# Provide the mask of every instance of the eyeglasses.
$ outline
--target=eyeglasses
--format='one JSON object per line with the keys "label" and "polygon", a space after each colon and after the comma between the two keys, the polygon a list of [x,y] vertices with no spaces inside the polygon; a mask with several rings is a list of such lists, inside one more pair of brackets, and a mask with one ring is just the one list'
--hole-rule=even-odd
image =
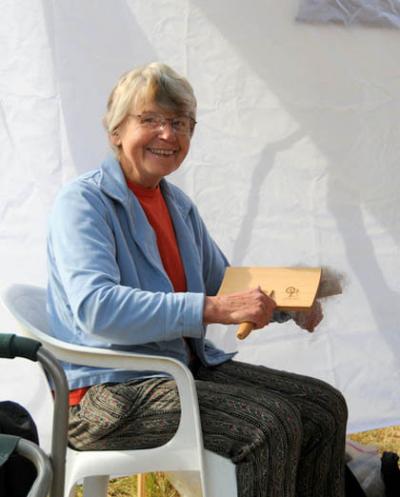
{"label": "eyeglasses", "polygon": [[128,115],[137,119],[142,127],[153,130],[157,130],[164,129],[168,122],[169,123],[174,132],[179,135],[190,135],[193,131],[196,124],[196,121],[192,118],[188,116],[177,116],[172,118],[168,118],[161,114],[157,113],[148,113],[139,115],[133,114],[128,114]]}

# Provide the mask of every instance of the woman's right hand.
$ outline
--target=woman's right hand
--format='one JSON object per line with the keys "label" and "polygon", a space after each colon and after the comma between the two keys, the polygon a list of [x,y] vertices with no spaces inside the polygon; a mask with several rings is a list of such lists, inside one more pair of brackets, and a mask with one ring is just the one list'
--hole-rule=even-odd
{"label": "woman's right hand", "polygon": [[271,321],[273,313],[276,307],[276,302],[259,288],[241,292],[218,296],[206,296],[203,317],[205,324],[215,323],[226,324],[239,324],[245,322],[250,322],[254,324],[254,329],[259,329],[264,327]]}

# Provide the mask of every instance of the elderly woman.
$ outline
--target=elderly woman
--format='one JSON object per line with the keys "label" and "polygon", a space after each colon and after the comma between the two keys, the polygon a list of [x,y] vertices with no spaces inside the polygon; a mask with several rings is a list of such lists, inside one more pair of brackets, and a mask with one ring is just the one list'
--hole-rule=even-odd
{"label": "elderly woman", "polygon": [[[228,262],[208,232],[194,204],[180,189],[164,179],[178,169],[187,155],[196,123],[196,101],[190,83],[166,65],[154,63],[128,72],[120,79],[110,96],[104,121],[114,153],[96,170],[86,173],[65,187],[57,198],[51,218],[48,242],[49,279],[48,288],[48,308],[52,330],[56,336],[69,342],[173,357],[190,366],[196,380],[205,447],[232,460],[237,468],[238,493],[240,497],[338,497],[344,495],[344,447],[347,410],[341,394],[330,386],[316,379],[238,362],[205,339],[207,324],[252,322],[255,328],[262,328],[272,320],[284,320],[285,316],[276,312],[274,301],[259,289],[225,296],[216,296]],[[174,381],[160,374],[114,370],[65,364],[70,390],[70,442],[77,450],[147,448],[165,443],[177,429],[179,418],[179,402]],[[311,331],[322,318],[316,306],[310,313],[294,317],[301,326]]]}

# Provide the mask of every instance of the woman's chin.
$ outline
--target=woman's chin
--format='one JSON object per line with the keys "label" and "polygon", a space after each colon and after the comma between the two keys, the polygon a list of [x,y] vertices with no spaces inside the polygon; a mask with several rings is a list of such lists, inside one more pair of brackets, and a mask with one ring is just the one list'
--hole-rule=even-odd
{"label": "woman's chin", "polygon": [[161,178],[170,174],[180,167],[177,165],[175,161],[167,161],[163,160],[161,161],[156,161],[152,162],[152,163],[148,169],[148,171],[155,175],[155,176],[159,176]]}

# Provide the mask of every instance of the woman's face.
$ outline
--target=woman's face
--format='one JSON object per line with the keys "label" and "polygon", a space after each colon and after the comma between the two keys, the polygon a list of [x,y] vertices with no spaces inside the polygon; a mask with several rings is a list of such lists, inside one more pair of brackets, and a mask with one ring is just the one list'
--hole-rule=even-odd
{"label": "woman's face", "polygon": [[[154,129],[143,124],[143,117],[150,116],[157,114],[169,119],[177,117],[177,113],[166,111],[154,103],[150,103],[135,109],[121,124],[111,138],[113,144],[119,146],[120,150],[119,160],[125,175],[129,180],[148,188],[155,188],[161,179],[176,170],[184,160],[189,150],[191,136],[190,132],[186,134],[177,133],[173,128],[170,121]],[[134,117],[140,115],[142,118]]]}

